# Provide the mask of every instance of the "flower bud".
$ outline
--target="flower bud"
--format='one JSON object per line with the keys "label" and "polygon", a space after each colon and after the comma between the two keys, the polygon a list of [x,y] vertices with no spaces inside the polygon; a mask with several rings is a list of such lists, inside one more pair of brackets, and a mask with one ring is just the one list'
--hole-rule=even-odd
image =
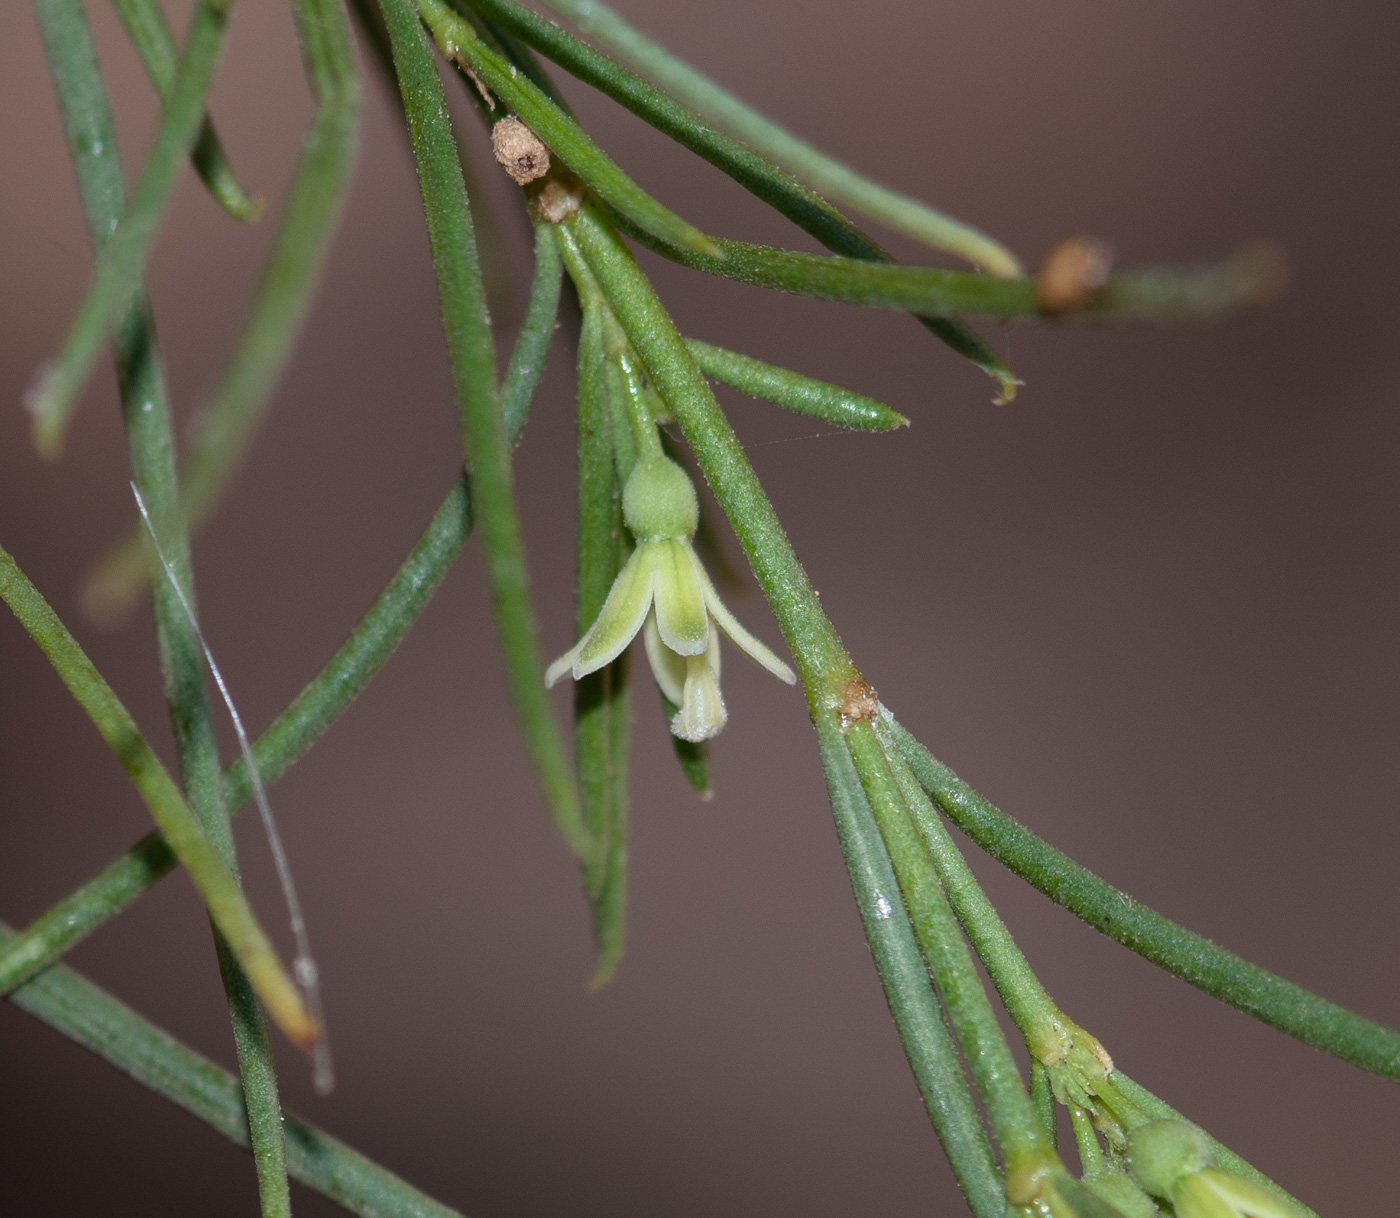
{"label": "flower bud", "polygon": [[699,516],[698,499],[690,478],[677,463],[664,456],[637,463],[628,479],[623,491],[623,513],[628,529],[640,540],[671,538],[689,539],[696,531]]}
{"label": "flower bud", "polygon": [[1133,1176],[1148,1193],[1164,1198],[1170,1198],[1175,1187],[1182,1179],[1214,1164],[1214,1158],[1205,1136],[1184,1121],[1173,1119],[1153,1120],[1132,1130],[1127,1139],[1126,1157]]}

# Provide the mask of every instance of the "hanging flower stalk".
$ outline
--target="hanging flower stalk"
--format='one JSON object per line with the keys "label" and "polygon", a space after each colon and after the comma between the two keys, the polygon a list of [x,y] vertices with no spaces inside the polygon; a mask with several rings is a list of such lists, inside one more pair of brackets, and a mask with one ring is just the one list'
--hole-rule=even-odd
{"label": "hanging flower stalk", "polygon": [[761,666],[787,684],[796,684],[796,673],[739,623],[719,597],[692,544],[700,515],[695,487],[683,469],[660,451],[658,440],[654,453],[636,464],[623,489],[623,518],[638,545],[616,579],[597,620],[577,643],[548,667],[545,685],[552,686],[567,673],[577,680],[613,662],[641,631],[651,669],[662,692],[679,709],[670,722],[673,735],[690,742],[706,741],[722,731],[728,717],[720,686],[720,630]]}

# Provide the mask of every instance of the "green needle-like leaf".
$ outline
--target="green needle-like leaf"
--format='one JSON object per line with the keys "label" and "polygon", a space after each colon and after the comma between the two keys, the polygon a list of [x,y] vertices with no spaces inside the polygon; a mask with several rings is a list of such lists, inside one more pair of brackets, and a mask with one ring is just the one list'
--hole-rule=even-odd
{"label": "green needle-like leaf", "polygon": [[702,799],[708,801],[714,796],[710,777],[709,753],[709,741],[694,742],[682,739],[670,732],[670,727],[681,708],[667,697],[664,692],[658,691],[663,717],[678,765],[687,781]]}
{"label": "green needle-like leaf", "polygon": [[501,388],[502,412],[508,446],[513,447],[522,433],[527,413],[542,375],[556,328],[563,276],[563,267],[551,224],[536,222],[534,228],[535,271],[526,312]]}
{"label": "green needle-like leaf", "polygon": [[[592,903],[597,962],[592,984],[596,989],[607,983],[618,966],[624,947],[627,851],[627,793],[630,704],[626,653],[611,663],[574,683],[574,744],[582,812],[590,834],[602,845],[601,860],[586,870],[586,887]],[[603,338],[603,318],[596,307],[585,312],[578,353],[578,564],[576,582],[576,637],[582,637],[599,615],[628,549],[621,514],[621,489],[613,456],[612,415]]]}
{"label": "green needle-like leaf", "polygon": [[119,225],[101,252],[94,280],[54,364],[43,370],[27,401],[33,415],[35,444],[44,455],[56,456],[61,449],[67,421],[110,325],[140,285],[147,253],[185,159],[196,140],[203,120],[205,101],[219,59],[232,0],[199,0],[191,17],[187,39],[144,172]]}
{"label": "green needle-like leaf", "polygon": [[724,257],[717,243],[646,193],[597,146],[584,130],[525,75],[484,44],[468,23],[439,0],[419,0],[419,7],[445,56],[475,73],[548,147],[552,156],[557,157],[622,214],[661,241],[714,258]]}
{"label": "green needle-like leaf", "polygon": [[571,766],[545,692],[534,614],[528,594],[518,516],[515,509],[502,407],[497,393],[495,353],[468,202],[441,85],[429,43],[410,0],[383,0],[382,6],[391,40],[416,160],[476,509],[482,524],[482,543],[512,696],[555,822],[574,854],[586,864],[596,859],[597,847],[582,819]]}
{"label": "green needle-like leaf", "polygon": [[757,150],[827,197],[930,246],[956,254],[998,277],[1016,277],[1023,273],[1015,257],[992,238],[917,201],[882,186],[829,157],[758,112],[689,65],[671,55],[598,0],[547,0],[550,6],[573,20],[583,31],[597,39],[692,109]]}
{"label": "green needle-like leaf", "polygon": [[831,716],[819,716],[816,723],[836,827],[864,930],[899,1036],[932,1123],[975,1218],[1005,1218],[1006,1204],[1001,1176],[956,1049],[948,1033],[886,851],[844,739]]}
{"label": "green needle-like leaf", "polygon": [[745,393],[798,413],[840,426],[858,430],[882,432],[909,425],[909,420],[879,401],[724,348],[688,338],[687,346],[702,372]]}
{"label": "green needle-like leaf", "polygon": [[[921,314],[961,314],[994,318],[1038,317],[1041,312],[1033,280],[1003,280],[966,272],[808,254],[716,238],[724,256],[721,260],[662,242],[618,215],[618,225],[649,248],[683,265],[753,285],[805,296]],[[1267,299],[1277,288],[1277,262],[1248,246],[1238,256],[1214,267],[1124,272],[1114,277],[1082,309],[1095,317],[1124,317],[1169,320],[1214,317],[1229,309]]]}
{"label": "green needle-like leaf", "polygon": [[918,781],[947,816],[979,846],[1034,887],[1094,927],[1197,988],[1310,1045],[1384,1077],[1400,1080],[1400,1034],[1339,1006],[1248,961],[1146,907],[1050,845],[974,791],[895,723],[890,724],[894,739]]}
{"label": "green needle-like leaf", "polygon": [[[1044,1131],[1052,1146],[1058,1147],[1056,1103],[1052,1090],[1048,1071],[1041,1061],[1031,1060],[1031,1100]],[[1084,1166],[1086,1173],[1090,1166],[1086,1163]]]}
{"label": "green needle-like leaf", "polygon": [[[112,0],[113,5],[162,102],[171,94],[175,78],[178,50],[164,12],[155,0]],[[191,153],[191,162],[212,197],[230,215],[237,219],[250,222],[262,217],[265,205],[261,199],[249,197],[235,177],[212,121],[206,113]]]}
{"label": "green needle-like leaf", "polygon": [[986,1110],[1009,1176],[1029,1174],[1053,1161],[1053,1150],[1023,1084],[1019,1070],[976,969],[974,961],[936,871],[919,838],[890,762],[871,724],[864,720],[854,723],[845,734],[846,745],[886,847],[917,938]]}
{"label": "green needle-like leaf", "polygon": [[881,706],[872,723],[885,755],[885,762],[915,831],[966,936],[991,979],[1008,1013],[1026,1040],[1034,1061],[1061,1057],[1067,1047],[1058,1010],[966,862],[947,829],[900,754],[889,726],[892,716]]}
{"label": "green needle-like leaf", "polygon": [[[246,326],[208,410],[202,415],[181,472],[181,511],[187,528],[197,528],[220,495],[246,447],[276,381],[286,363],[313,296],[353,167],[357,142],[360,90],[349,24],[340,0],[296,0],[292,8],[317,109],[289,190],[285,213],[265,266]],[[126,615],[148,575],[148,559],[139,528],[102,560],[87,583],[84,606],[100,620],[118,619]]]}
{"label": "green needle-like leaf", "polygon": [[274,1022],[299,1047],[310,1050],[320,1033],[302,998],[232,877],[201,830],[176,786],[126,710],[77,643],[7,552],[0,548],[0,595],[41,649],[127,771],[166,838],[200,891],[211,917],[226,939]]}
{"label": "green needle-like leaf", "polygon": [[[184,1045],[72,970],[58,964],[10,995],[11,1002],[104,1059],[146,1087],[183,1108],[238,1145],[250,1145],[239,1084],[228,1072]],[[363,1218],[462,1218],[456,1213],[323,1131],[290,1114],[286,1119],[287,1162],[292,1177]],[[12,931],[0,923],[0,951],[11,940]]]}
{"label": "green needle-like leaf", "polygon": [[[58,96],[59,107],[94,247],[100,249],[120,217],[123,187],[115,130],[81,0],[48,0],[35,7]],[[170,580],[162,579],[153,587],[158,649],[182,777],[192,810],[230,875],[238,874],[198,636],[185,611],[185,603]],[[139,291],[112,335],[120,393],[135,480],[150,510],[161,517],[174,510],[177,499],[170,414],[164,371],[149,311]],[[259,1183],[263,1218],[282,1218],[290,1214],[281,1110],[268,1032],[252,988],[225,938],[214,928],[216,951],[229,1005]],[[168,542],[173,574],[194,603],[187,539],[178,531]]]}

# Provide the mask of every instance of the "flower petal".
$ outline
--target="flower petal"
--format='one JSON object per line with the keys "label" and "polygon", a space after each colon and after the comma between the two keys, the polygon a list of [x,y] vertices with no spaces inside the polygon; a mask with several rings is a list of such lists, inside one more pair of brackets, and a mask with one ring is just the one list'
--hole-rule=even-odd
{"label": "flower petal", "polygon": [[643,638],[648,658],[657,684],[667,699],[678,708],[684,702],[684,686],[686,671],[686,659],[665,646],[657,629],[655,612],[648,614],[643,627]]}
{"label": "flower petal", "polygon": [[797,675],[768,648],[742,626],[722,602],[704,570],[700,567],[700,575],[704,582],[704,596],[707,609],[714,622],[727,633],[734,643],[751,658],[773,675],[791,685],[797,682]]}
{"label": "flower petal", "polygon": [[641,627],[652,602],[656,563],[654,546],[643,544],[638,546],[616,578],[596,621],[581,641],[572,664],[573,677],[578,679],[607,665],[625,649]]}
{"label": "flower petal", "polygon": [[655,610],[660,637],[667,647],[683,656],[697,656],[704,653],[708,645],[710,631],[704,590],[708,582],[699,560],[688,541],[671,538],[646,543],[655,547],[658,556],[655,589]]}
{"label": "flower petal", "polygon": [[1177,1218],[1239,1218],[1238,1212],[1215,1188],[1204,1172],[1195,1172],[1180,1179],[1173,1188],[1170,1199]]}
{"label": "flower petal", "polygon": [[671,721],[672,733],[682,739],[697,743],[717,735],[727,723],[727,712],[719,686],[716,659],[719,645],[717,632],[712,631],[710,642],[705,655],[685,657],[686,673],[681,708]]}
{"label": "flower petal", "polygon": [[1207,1168],[1197,1174],[1205,1179],[1215,1191],[1227,1201],[1234,1210],[1251,1218],[1302,1218],[1300,1210],[1257,1184],[1232,1173],[1216,1168]]}
{"label": "flower petal", "polygon": [[551,688],[564,676],[569,673],[577,657],[588,637],[586,636],[551,664],[546,671],[545,678],[545,688]]}

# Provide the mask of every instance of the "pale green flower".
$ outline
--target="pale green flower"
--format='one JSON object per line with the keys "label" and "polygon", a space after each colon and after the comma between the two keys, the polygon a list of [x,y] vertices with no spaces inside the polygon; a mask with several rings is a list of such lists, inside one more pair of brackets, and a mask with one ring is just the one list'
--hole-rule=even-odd
{"label": "pale green flower", "polygon": [[720,599],[691,544],[698,520],[698,504],[693,486],[683,469],[665,457],[638,462],[623,491],[624,519],[637,540],[636,549],[618,575],[595,622],[573,648],[553,663],[545,675],[549,687],[569,672],[576,680],[611,663],[641,630],[652,671],[664,695],[679,708],[670,725],[673,734],[694,743],[714,736],[726,725],[727,713],[720,689],[719,629],[725,633],[749,656],[779,679],[795,684],[796,676],[775,654],[740,625]]}

